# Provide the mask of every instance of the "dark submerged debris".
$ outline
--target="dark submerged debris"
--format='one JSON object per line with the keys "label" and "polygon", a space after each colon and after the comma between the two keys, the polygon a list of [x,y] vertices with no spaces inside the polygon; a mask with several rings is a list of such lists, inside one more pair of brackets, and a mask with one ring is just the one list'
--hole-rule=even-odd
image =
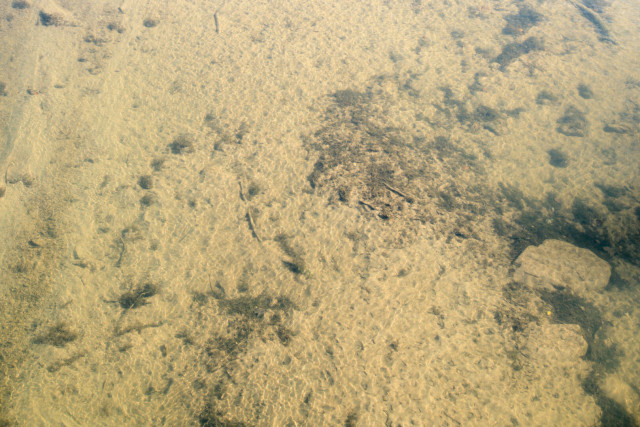
{"label": "dark submerged debris", "polygon": [[151,176],[152,175],[144,175],[139,177],[138,181],[138,185],[143,189],[147,190],[152,188],[153,186],[153,180]]}
{"label": "dark submerged debris", "polygon": [[151,167],[157,172],[163,169],[166,159],[162,158],[155,158],[151,163]]}
{"label": "dark submerged debris", "polygon": [[534,51],[544,50],[543,42],[538,37],[529,37],[521,43],[515,43],[517,42],[510,43],[504,46],[501,53],[492,61],[500,64],[500,71],[505,71],[506,67],[521,56]]}
{"label": "dark submerged debris", "polygon": [[606,124],[603,128],[603,131],[607,133],[611,133],[620,134],[620,135],[628,133],[629,131],[627,128],[620,126],[610,124]]}
{"label": "dark submerged debris", "polygon": [[30,3],[26,1],[22,0],[16,0],[12,2],[12,8],[17,9],[26,9],[30,7]]}
{"label": "dark submerged debris", "polygon": [[55,14],[50,14],[40,10],[39,15],[40,23],[44,26],[58,26],[63,24],[64,23],[64,19],[59,15]]}
{"label": "dark submerged debris", "polygon": [[187,153],[193,151],[194,139],[192,135],[188,134],[180,134],[175,138],[170,145],[170,148],[173,154],[182,154]]}
{"label": "dark submerged debris", "polygon": [[514,36],[524,35],[530,28],[538,24],[542,20],[543,16],[533,9],[526,5],[519,8],[519,12],[516,14],[507,15],[505,18],[507,24],[503,29],[503,34]]}
{"label": "dark submerged debris", "polygon": [[293,248],[290,242],[290,238],[284,234],[279,234],[274,239],[280,246],[283,251],[290,259],[282,261],[285,268],[297,275],[308,275],[309,273],[301,251]]}
{"label": "dark submerged debris", "polygon": [[586,136],[588,123],[584,113],[573,106],[569,106],[565,111],[564,115],[557,120],[558,128],[557,126],[556,131],[567,136],[580,137]]}
{"label": "dark submerged debris", "polygon": [[280,296],[275,297],[265,293],[256,296],[245,295],[234,298],[226,298],[222,296],[217,299],[219,307],[228,315],[232,317],[229,333],[225,335],[217,335],[208,340],[206,347],[206,352],[214,361],[219,360],[221,356],[232,358],[245,349],[251,337],[256,335],[264,337],[266,333],[284,345],[288,345],[294,334],[284,324],[286,319],[296,307],[289,298]]}
{"label": "dark submerged debris", "polygon": [[479,122],[494,122],[500,118],[500,114],[494,109],[490,107],[483,105],[479,105],[481,106],[476,107],[475,111],[473,115],[473,119]]}
{"label": "dark submerged debris", "polygon": [[138,321],[132,323],[127,325],[118,325],[114,332],[115,336],[122,336],[127,334],[131,332],[136,332],[140,333],[143,330],[149,328],[154,328],[162,326],[164,324],[163,322],[145,323]]}
{"label": "dark submerged debris", "polygon": [[115,31],[120,34],[124,33],[125,29],[122,25],[116,22],[111,22],[107,24],[106,28],[110,31]]}
{"label": "dark submerged debris", "polygon": [[335,101],[338,106],[343,108],[350,107],[356,107],[367,102],[371,98],[364,93],[356,91],[349,89],[337,91],[332,95]]}
{"label": "dark submerged debris", "polygon": [[357,426],[357,422],[359,417],[357,412],[353,411],[347,415],[344,424],[345,427],[355,427]]}
{"label": "dark submerged debris", "polygon": [[558,102],[558,97],[549,91],[547,90],[543,90],[537,95],[536,100],[536,104],[541,105],[543,105],[554,104]]}
{"label": "dark submerged debris", "polygon": [[289,298],[280,296],[274,297],[265,293],[254,297],[250,296],[241,296],[236,298],[222,299],[218,301],[219,306],[225,310],[230,315],[235,315],[250,319],[262,320],[268,311],[280,312],[288,314],[295,306]]}
{"label": "dark submerged debris", "polygon": [[150,283],[146,283],[133,290],[125,292],[118,298],[118,302],[123,309],[133,309],[148,304],[148,299],[159,292],[159,288],[156,284]]}
{"label": "dark submerged debris", "polygon": [[251,212],[251,209],[248,209],[245,218],[247,221],[249,228],[252,233],[252,234],[258,241],[258,242],[262,243],[262,238],[261,238],[259,233],[258,233],[256,225]]}
{"label": "dark submerged debris", "polygon": [[[494,210],[498,216],[493,221],[494,232],[511,240],[512,254],[513,260],[528,246],[541,244],[544,240],[551,239],[563,240],[592,251],[605,260],[615,256],[636,265],[640,262],[640,231],[636,223],[629,223],[631,212],[609,212],[609,221],[602,212],[602,208],[591,205],[577,197],[570,206],[566,207],[557,201],[554,193],[548,193],[545,199],[539,200],[517,196],[505,186],[502,194],[496,194]],[[504,214],[509,210],[514,210],[513,216]]]}
{"label": "dark submerged debris", "polygon": [[589,347],[584,359],[594,362],[594,368],[588,377],[584,380],[583,385],[585,392],[593,396],[602,411],[600,424],[604,426],[638,426],[623,406],[606,396],[599,386],[601,380],[606,373],[614,371],[618,366],[622,355],[615,345],[606,345],[604,331],[606,324],[599,310],[591,303],[566,291],[541,291],[540,298],[553,308],[553,321],[560,324],[578,324]]}
{"label": "dark submerged debris", "polygon": [[[55,362],[48,366],[47,370],[52,373],[56,372],[66,366],[71,366],[74,362],[87,355],[86,351],[81,351],[69,357]],[[0,426],[2,425],[0,422]]]}
{"label": "dark submerged debris", "polygon": [[98,37],[93,34],[87,34],[84,38],[83,40],[87,43],[93,44],[93,45],[97,46],[101,46],[105,44],[108,40],[107,39]]}
{"label": "dark submerged debris", "polygon": [[259,184],[254,181],[251,181],[249,185],[246,192],[245,197],[246,195],[247,200],[251,200],[261,192],[262,192],[262,188]]}
{"label": "dark submerged debris", "polygon": [[141,206],[146,207],[150,206],[157,202],[157,196],[155,193],[151,192],[146,194],[140,199],[140,202]]}
{"label": "dark submerged debris", "polygon": [[200,426],[205,427],[246,427],[247,424],[237,421],[232,421],[224,417],[224,412],[215,408],[215,406],[210,403],[204,409],[200,414],[199,419]]}
{"label": "dark submerged debris", "polygon": [[560,168],[566,168],[568,164],[568,158],[565,153],[558,149],[552,149],[547,152],[549,156],[549,164],[555,167]]}
{"label": "dark submerged debris", "polygon": [[64,322],[59,322],[50,327],[43,333],[37,336],[33,341],[36,344],[41,344],[50,345],[58,347],[63,347],[67,344],[77,339],[78,334],[70,330],[69,326]]}
{"label": "dark submerged debris", "polygon": [[599,14],[605,13],[604,12],[604,8],[610,4],[608,1],[602,0],[582,0],[581,3],[586,7]]}
{"label": "dark submerged debris", "polygon": [[579,84],[577,88],[579,96],[585,99],[592,99],[594,95],[592,89],[591,91],[590,87],[585,84]]}
{"label": "dark submerged debris", "polygon": [[595,186],[602,191],[603,195],[608,198],[618,198],[623,196],[629,192],[625,187],[608,185],[603,183],[596,183]]}
{"label": "dark submerged debris", "polygon": [[152,28],[158,25],[158,21],[155,19],[151,18],[147,18],[143,21],[143,25],[148,28]]}
{"label": "dark submerged debris", "polygon": [[638,425],[634,418],[629,414],[623,406],[606,395],[606,393],[600,387],[599,383],[601,374],[594,370],[583,382],[582,386],[585,392],[593,396],[597,404],[600,408],[602,412],[599,425],[609,427],[637,427]]}
{"label": "dark submerged debris", "polygon": [[[564,324],[576,324],[580,326],[584,337],[591,348],[597,333],[604,325],[604,321],[600,312],[593,304],[580,297],[576,296],[565,290],[561,291],[540,291],[540,295],[541,299],[553,307],[553,319],[555,323]],[[589,349],[586,355],[589,355]]]}
{"label": "dark submerged debris", "polygon": [[611,39],[609,31],[604,24],[601,19],[588,8],[580,4],[574,3],[574,4],[578,9],[583,17],[586,19],[594,26],[595,30],[599,35],[599,40],[605,42],[616,43]]}

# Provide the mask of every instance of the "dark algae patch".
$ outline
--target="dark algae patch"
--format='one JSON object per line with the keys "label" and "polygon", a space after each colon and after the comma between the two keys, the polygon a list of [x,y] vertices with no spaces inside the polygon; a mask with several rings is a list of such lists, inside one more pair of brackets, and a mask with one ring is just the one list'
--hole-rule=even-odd
{"label": "dark algae patch", "polygon": [[288,259],[282,261],[285,268],[297,275],[303,274],[304,275],[309,275],[309,272],[305,263],[301,249],[297,249],[292,246],[290,237],[284,234],[278,234],[274,239],[279,245],[283,252],[287,255]]}
{"label": "dark algae patch", "polygon": [[587,6],[576,3],[574,4],[580,13],[594,28],[596,32],[599,36],[599,40],[606,42],[615,43],[612,39],[609,31],[601,19]]}
{"label": "dark algae patch", "polygon": [[198,418],[200,426],[205,427],[247,427],[248,425],[242,422],[229,420],[225,415],[223,411],[219,410],[213,405],[209,404],[205,408],[200,414]]}
{"label": "dark algae patch", "polygon": [[[375,222],[375,227],[383,233],[389,245],[402,245],[416,236],[415,230],[427,222],[454,223],[466,208],[478,215],[485,209],[470,186],[476,186],[478,181],[471,178],[483,172],[480,161],[485,152],[478,145],[470,146],[451,137],[450,129],[456,129],[463,125],[466,132],[478,133],[484,130],[496,134],[505,114],[491,106],[458,99],[450,87],[440,87],[437,94],[441,96],[432,104],[435,108],[434,117],[426,117],[418,113],[416,119],[429,124],[430,130],[424,125],[408,128],[392,124],[386,111],[389,102],[384,88],[391,84],[399,89],[393,95],[414,103],[413,96],[402,89],[402,82],[394,76],[378,76],[364,91],[342,90],[329,95],[326,109],[315,132],[303,139],[315,161],[307,178],[312,192],[327,198],[330,204],[343,204],[358,210],[366,218]],[[443,216],[441,206],[456,215]],[[286,265],[291,271],[297,272],[295,265]],[[469,198],[462,195],[473,194]]]}
{"label": "dark algae patch", "polygon": [[55,325],[48,327],[46,331],[38,335],[33,341],[36,344],[43,344],[58,347],[63,347],[67,344],[76,340],[78,336],[76,332],[72,331],[65,322],[57,322]]}
{"label": "dark algae patch", "polygon": [[536,37],[530,37],[520,43],[515,42],[509,43],[503,47],[502,52],[492,61],[500,64],[500,71],[505,71],[506,67],[521,56],[534,51],[539,51],[544,49],[543,41]]}
{"label": "dark algae patch", "polygon": [[152,188],[153,186],[153,180],[151,176],[149,175],[144,175],[139,177],[138,181],[138,185],[143,189],[147,190]]}
{"label": "dark algae patch", "polygon": [[[249,295],[242,295],[235,297],[227,297],[226,292],[217,282],[215,286],[211,285],[209,295],[216,301],[219,310],[227,324],[226,330],[222,333],[214,334],[209,338],[204,346],[205,366],[210,373],[219,372],[220,376],[218,381],[210,387],[206,405],[198,417],[201,426],[233,426],[256,425],[247,420],[241,421],[234,420],[218,407],[217,403],[225,393],[226,383],[232,378],[231,373],[234,367],[235,361],[247,348],[253,338],[267,342],[272,341],[284,346],[288,345],[295,335],[286,325],[296,305],[286,296],[272,295],[265,291],[255,296]],[[206,299],[206,296],[199,295],[198,299]]]}
{"label": "dark algae patch", "polygon": [[592,99],[594,95],[592,89],[591,91],[590,87],[585,84],[579,84],[577,88],[579,96],[583,98],[584,99]]}
{"label": "dark algae patch", "polygon": [[267,294],[262,294],[255,297],[247,296],[242,296],[235,298],[219,300],[218,304],[222,308],[230,315],[237,315],[249,319],[263,320],[266,312],[270,310],[283,313],[289,313],[295,306],[289,298],[285,297],[273,297]]}
{"label": "dark algae patch", "polygon": [[[614,212],[606,210],[606,204],[599,206],[593,205],[578,197],[567,207],[557,202],[554,193],[548,193],[544,199],[540,200],[524,197],[511,187],[504,186],[494,199],[494,211],[497,215],[493,220],[493,228],[497,234],[510,240],[514,259],[528,246],[541,244],[545,239],[556,239],[565,241],[592,251],[605,260],[617,256],[637,266],[640,261],[640,230],[630,208]],[[511,214],[505,215],[511,210]]]}
{"label": "dark algae patch", "polygon": [[506,16],[505,19],[507,23],[502,32],[507,35],[518,36],[525,34],[528,30],[542,21],[542,15],[527,5],[520,7],[517,14],[511,14]]}
{"label": "dark algae patch", "polygon": [[65,22],[64,21],[62,17],[56,14],[52,14],[44,12],[45,11],[40,11],[39,14],[39,18],[41,25],[46,26],[57,26],[61,25]]}
{"label": "dark algae patch", "polygon": [[547,90],[541,90],[543,91],[539,92],[536,98],[536,104],[541,105],[545,105],[554,104],[558,102],[558,97],[549,91]]}
{"label": "dark algae patch", "polygon": [[124,309],[133,309],[148,304],[148,299],[156,295],[159,291],[159,287],[152,283],[145,283],[145,284],[124,293],[117,300],[120,306]]}
{"label": "dark algae patch", "polygon": [[592,371],[590,375],[583,381],[582,386],[585,392],[593,396],[597,404],[600,408],[602,412],[600,421],[600,425],[604,427],[637,427],[638,425],[634,418],[630,415],[622,405],[607,396],[605,392],[600,389],[599,382],[600,375],[596,371]]}
{"label": "dark algae patch", "polygon": [[194,149],[194,137],[189,134],[181,134],[174,138],[174,139],[169,146],[173,154],[182,154],[192,152]]}
{"label": "dark algae patch", "polygon": [[12,2],[12,8],[17,9],[26,9],[30,7],[30,3],[26,1],[22,0],[16,0]]}
{"label": "dark algae patch", "polygon": [[604,325],[604,321],[600,312],[595,306],[582,298],[574,295],[565,290],[560,290],[556,291],[540,291],[540,298],[553,308],[553,319],[555,323],[566,324],[576,324],[580,326],[584,337],[589,345],[589,349],[586,356],[589,361],[592,354],[592,348],[596,339],[596,334]]}
{"label": "dark algae patch", "polygon": [[568,164],[568,156],[562,151],[558,149],[552,149],[547,152],[549,156],[549,164],[557,168],[566,168]]}
{"label": "dark algae patch", "polygon": [[588,123],[585,114],[574,106],[569,106],[565,111],[563,116],[557,120],[557,132],[567,136],[578,137],[582,137],[586,136]]}
{"label": "dark algae patch", "polygon": [[553,308],[553,322],[561,324],[578,324],[589,347],[584,359],[594,362],[593,369],[589,376],[583,381],[583,387],[586,393],[594,396],[596,403],[602,410],[601,421],[601,426],[638,426],[634,419],[621,405],[610,398],[602,391],[599,384],[606,374],[615,370],[619,364],[619,360],[622,355],[615,345],[606,345],[604,331],[607,325],[598,309],[591,303],[565,290],[539,292],[541,299]]}
{"label": "dark algae patch", "polygon": [[158,20],[151,18],[147,18],[143,20],[143,23],[144,27],[148,28],[152,28],[157,26],[159,22],[158,21]]}

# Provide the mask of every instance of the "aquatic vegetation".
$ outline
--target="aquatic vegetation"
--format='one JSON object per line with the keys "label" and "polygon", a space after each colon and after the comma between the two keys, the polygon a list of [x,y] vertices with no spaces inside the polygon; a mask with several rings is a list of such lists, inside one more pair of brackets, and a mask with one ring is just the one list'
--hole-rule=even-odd
{"label": "aquatic vegetation", "polygon": [[544,49],[543,41],[536,37],[529,37],[521,43],[513,42],[504,46],[501,53],[492,61],[500,64],[500,71],[505,71],[506,67],[521,56],[534,51],[539,51]]}
{"label": "aquatic vegetation", "polygon": [[121,307],[125,309],[133,309],[148,304],[148,299],[159,292],[159,288],[156,284],[148,282],[132,290],[125,292],[118,298],[118,302]]}
{"label": "aquatic vegetation", "polygon": [[526,5],[520,7],[518,13],[505,16],[505,20],[507,21],[507,25],[502,30],[503,34],[514,36],[524,35],[530,28],[542,21],[543,16],[532,8]]}
{"label": "aquatic vegetation", "polygon": [[217,410],[213,404],[209,403],[199,415],[198,419],[201,427],[244,427],[248,425],[242,422],[228,420],[224,415],[224,412],[220,410]]}
{"label": "aquatic vegetation", "polygon": [[590,87],[585,84],[579,84],[577,88],[579,96],[585,99],[592,99],[594,95],[592,89],[591,91]]}
{"label": "aquatic vegetation", "polygon": [[599,35],[599,40],[614,43],[610,36],[610,32],[600,18],[593,12],[589,8],[579,4],[575,3],[574,4],[578,9],[581,15],[592,24],[595,30]]}
{"label": "aquatic vegetation", "polygon": [[61,15],[47,13],[43,11],[39,11],[39,17],[41,25],[46,26],[59,26],[63,24],[64,23],[64,19]]}
{"label": "aquatic vegetation", "polygon": [[289,258],[288,260],[282,260],[283,264],[288,270],[297,275],[308,275],[309,273],[307,268],[301,251],[297,249],[294,249],[290,242],[290,237],[284,234],[278,234],[274,239],[280,246],[283,251]]}
{"label": "aquatic vegetation", "polygon": [[47,330],[34,338],[33,342],[36,344],[40,344],[51,345],[57,347],[63,347],[67,344],[77,339],[78,334],[70,329],[69,325],[65,322],[61,321],[47,328]]}
{"label": "aquatic vegetation", "polygon": [[557,120],[558,128],[557,126],[556,131],[567,136],[580,137],[586,136],[588,124],[585,114],[574,106],[569,106],[565,111],[563,116]]}
{"label": "aquatic vegetation", "polygon": [[174,154],[182,154],[192,152],[194,148],[194,139],[193,135],[189,134],[181,134],[174,138],[174,139],[170,145],[171,152]]}
{"label": "aquatic vegetation", "polygon": [[538,93],[537,97],[536,98],[536,104],[541,105],[543,105],[554,104],[558,102],[558,97],[549,91],[545,89]]}
{"label": "aquatic vegetation", "polygon": [[151,175],[141,175],[138,180],[138,184],[142,189],[146,189],[147,190],[152,188],[153,186],[153,179]]}
{"label": "aquatic vegetation", "polygon": [[157,202],[157,196],[155,193],[151,192],[146,194],[140,199],[140,203],[143,207],[147,207]]}
{"label": "aquatic vegetation", "polygon": [[14,0],[12,3],[12,8],[17,9],[26,9],[30,7],[31,6],[30,3],[24,0]]}
{"label": "aquatic vegetation", "polygon": [[566,168],[568,164],[568,156],[562,151],[558,149],[552,149],[547,152],[549,156],[549,164],[555,167],[560,168]]}
{"label": "aquatic vegetation", "polygon": [[143,25],[148,28],[152,28],[157,26],[159,22],[158,20],[151,18],[147,18],[143,20]]}

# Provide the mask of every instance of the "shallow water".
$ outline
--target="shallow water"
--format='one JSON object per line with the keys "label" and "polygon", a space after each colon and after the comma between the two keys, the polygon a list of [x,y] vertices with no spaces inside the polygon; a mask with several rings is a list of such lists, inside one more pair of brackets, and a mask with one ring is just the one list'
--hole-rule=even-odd
{"label": "shallow water", "polygon": [[640,191],[638,180],[640,153],[640,7],[629,1],[512,2],[508,1],[306,1],[266,2],[29,0],[0,4],[0,169],[5,178],[0,184],[0,425],[637,425],[640,421]]}

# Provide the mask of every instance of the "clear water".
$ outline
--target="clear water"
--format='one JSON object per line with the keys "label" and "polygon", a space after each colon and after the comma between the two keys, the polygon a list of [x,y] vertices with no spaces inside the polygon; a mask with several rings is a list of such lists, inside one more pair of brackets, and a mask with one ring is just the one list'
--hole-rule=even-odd
{"label": "clear water", "polygon": [[637,425],[640,421],[640,186],[640,8],[630,0],[524,1],[132,1],[26,0],[0,4],[0,130],[0,234],[0,425],[361,425]]}

